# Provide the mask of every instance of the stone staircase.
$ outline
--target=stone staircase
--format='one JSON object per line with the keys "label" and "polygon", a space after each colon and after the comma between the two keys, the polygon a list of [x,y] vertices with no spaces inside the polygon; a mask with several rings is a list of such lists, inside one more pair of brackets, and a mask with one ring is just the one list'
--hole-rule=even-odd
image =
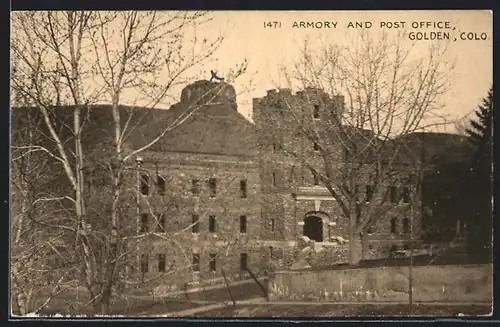
{"label": "stone staircase", "polygon": [[348,246],[346,241],[340,237],[332,242],[316,242],[303,235],[298,242],[299,251],[295,262],[290,267],[291,270],[296,270],[326,267],[347,262],[347,258]]}

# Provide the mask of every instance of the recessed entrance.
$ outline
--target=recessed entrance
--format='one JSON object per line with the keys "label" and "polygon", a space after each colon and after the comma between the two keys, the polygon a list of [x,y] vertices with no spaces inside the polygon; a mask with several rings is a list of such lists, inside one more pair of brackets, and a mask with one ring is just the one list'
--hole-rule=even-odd
{"label": "recessed entrance", "polygon": [[323,224],[322,219],[316,216],[309,216],[304,219],[303,235],[308,237],[308,238],[317,242],[323,242]]}

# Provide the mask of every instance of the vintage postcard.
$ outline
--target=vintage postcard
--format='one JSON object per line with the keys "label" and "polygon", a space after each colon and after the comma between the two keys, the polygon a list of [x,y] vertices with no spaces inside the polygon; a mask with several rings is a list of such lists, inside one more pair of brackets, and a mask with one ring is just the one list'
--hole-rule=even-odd
{"label": "vintage postcard", "polygon": [[164,319],[172,317],[301,317],[490,316],[493,302],[492,221],[493,13],[485,10],[437,11],[18,11],[11,14],[11,146],[10,301],[12,317],[158,317]]}

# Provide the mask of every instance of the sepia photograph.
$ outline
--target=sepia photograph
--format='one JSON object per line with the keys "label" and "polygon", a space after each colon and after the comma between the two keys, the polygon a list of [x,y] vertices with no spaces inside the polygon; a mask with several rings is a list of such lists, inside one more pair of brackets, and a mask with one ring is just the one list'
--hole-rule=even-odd
{"label": "sepia photograph", "polygon": [[10,166],[9,313],[13,319],[138,318],[175,319],[256,318],[296,318],[485,317],[493,314],[493,152],[493,11],[486,10],[319,11],[47,11],[12,11],[10,17]]}

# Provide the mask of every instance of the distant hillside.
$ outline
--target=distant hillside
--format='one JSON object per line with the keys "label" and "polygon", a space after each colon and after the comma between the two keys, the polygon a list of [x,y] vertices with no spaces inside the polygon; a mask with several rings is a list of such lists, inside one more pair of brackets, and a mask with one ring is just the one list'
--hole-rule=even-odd
{"label": "distant hillside", "polygon": [[471,156],[474,149],[468,140],[468,137],[462,135],[449,133],[425,132],[415,132],[398,137],[394,140],[403,142],[413,153],[418,154],[427,162],[434,162],[447,163],[467,160]]}
{"label": "distant hillside", "polygon": [[[136,149],[140,148],[150,143],[163,133],[169,127],[176,126],[147,150],[162,152],[166,151],[245,156],[250,155],[256,155],[256,133],[254,125],[242,116],[237,110],[234,88],[228,84],[205,81],[198,81],[184,88],[182,92],[181,101],[167,109],[154,109],[142,107],[120,106],[120,114],[122,129],[126,128],[124,141],[126,146]],[[112,110],[111,105],[92,105],[83,107],[81,111],[81,118],[84,123],[82,138],[84,147],[90,149],[113,144],[114,132]],[[12,108],[12,124],[13,144],[22,140],[14,135],[28,126],[28,119],[37,121],[38,130],[49,147],[54,145],[39,111],[35,108]],[[53,107],[50,114],[56,130],[61,139],[71,145],[74,106]],[[208,95],[212,95],[213,100],[207,104],[203,102]]]}

